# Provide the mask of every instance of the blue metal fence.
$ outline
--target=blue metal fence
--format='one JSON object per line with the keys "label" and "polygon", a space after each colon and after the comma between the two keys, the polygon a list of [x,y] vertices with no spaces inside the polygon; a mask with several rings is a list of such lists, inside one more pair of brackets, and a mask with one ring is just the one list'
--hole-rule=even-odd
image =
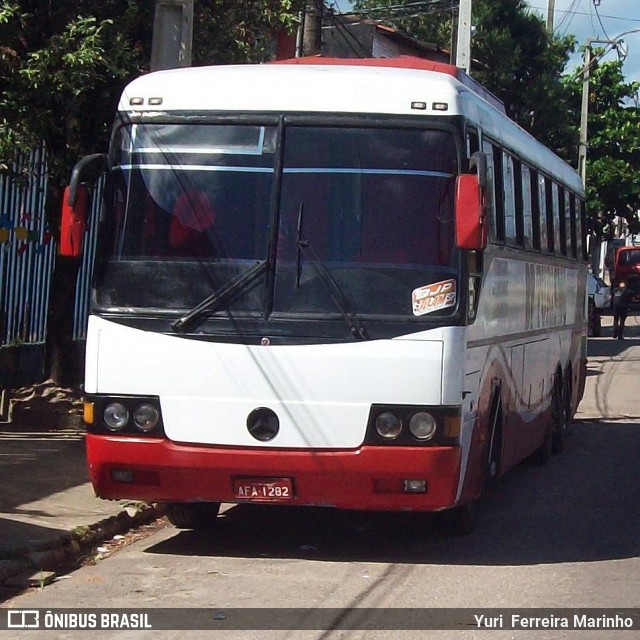
{"label": "blue metal fence", "polygon": [[43,145],[31,153],[20,155],[10,174],[0,175],[0,347],[15,346],[23,344],[43,344],[46,338],[47,316],[51,278],[56,252],[56,244],[45,216],[45,204],[47,189],[47,172],[46,151]]}
{"label": "blue metal fence", "polygon": [[[48,314],[57,246],[45,212],[48,184],[46,148],[42,145],[30,153],[20,155],[9,172],[0,173],[0,390],[41,382],[45,372],[45,348],[49,319]],[[99,181],[93,190],[92,206],[84,239],[84,251],[77,279],[74,308],[68,311],[73,314],[73,339],[81,342],[86,336],[91,281],[96,248],[96,239],[103,182]],[[0,401],[0,415],[3,405]]]}

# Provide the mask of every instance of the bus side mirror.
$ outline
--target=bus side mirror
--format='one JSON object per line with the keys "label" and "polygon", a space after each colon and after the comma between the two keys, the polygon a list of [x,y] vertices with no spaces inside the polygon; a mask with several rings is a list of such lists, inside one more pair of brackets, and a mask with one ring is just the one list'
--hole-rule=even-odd
{"label": "bus side mirror", "polygon": [[64,191],[62,207],[60,239],[60,254],[69,257],[79,257],[82,252],[82,244],[86,224],[89,201],[89,196],[88,191],[83,185],[77,185],[75,192],[74,204],[70,204],[70,197],[72,193],[71,186],[67,186]]}
{"label": "bus side mirror", "polygon": [[461,174],[456,178],[455,213],[456,241],[457,248],[468,250],[483,250],[487,243],[487,238],[482,195],[479,176],[475,174]]}
{"label": "bus side mirror", "polygon": [[70,183],[65,189],[63,196],[61,220],[60,255],[76,258],[82,254],[82,244],[89,206],[89,195],[86,187],[81,183],[97,180],[101,174],[107,170],[107,154],[92,154],[81,159],[75,166],[72,172]]}

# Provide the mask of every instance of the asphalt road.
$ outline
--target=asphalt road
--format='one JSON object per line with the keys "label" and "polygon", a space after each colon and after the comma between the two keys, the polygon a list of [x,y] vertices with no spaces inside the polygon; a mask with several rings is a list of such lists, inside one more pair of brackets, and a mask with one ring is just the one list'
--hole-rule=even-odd
{"label": "asphalt road", "polygon": [[[462,625],[450,630],[343,630],[344,611],[354,607],[375,608],[378,612],[367,612],[369,622],[385,625],[385,608],[512,608],[526,612],[527,608],[637,607],[640,599],[640,397],[640,318],[629,318],[628,340],[614,342],[606,325],[601,338],[590,340],[589,373],[585,397],[568,438],[566,450],[542,467],[525,463],[505,476],[483,500],[479,530],[468,537],[446,537],[436,533],[431,517],[408,514],[367,514],[314,509],[231,507],[221,515],[217,529],[207,533],[176,530],[171,525],[95,564],[84,567],[52,585],[15,598],[4,605],[21,609],[60,607],[204,608],[210,618],[221,612],[219,624],[230,622],[240,609],[264,608],[265,628],[275,623],[269,608],[304,608],[290,613],[291,627],[302,626],[308,608],[336,608],[327,628],[317,630],[243,631],[100,631],[100,638],[202,638],[444,638],[583,638],[640,638],[640,631],[488,631]],[[42,631],[0,632],[11,638],[41,638]],[[54,631],[50,637],[79,638],[78,631]]]}

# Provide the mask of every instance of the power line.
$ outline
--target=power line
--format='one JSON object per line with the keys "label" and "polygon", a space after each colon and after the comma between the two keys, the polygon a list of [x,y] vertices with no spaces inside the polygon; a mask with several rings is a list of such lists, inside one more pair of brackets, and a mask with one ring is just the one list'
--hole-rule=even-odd
{"label": "power line", "polygon": [[565,33],[570,25],[577,12],[577,8],[580,4],[581,0],[572,0],[571,4],[567,10],[563,12],[564,14],[560,20],[556,28],[556,31],[560,31],[565,26]]}
{"label": "power line", "polygon": [[[374,19],[378,20],[402,17],[416,17],[420,15],[458,10],[458,0],[426,0],[422,1],[411,2],[404,4],[386,5],[359,10],[350,13],[356,13],[357,15],[370,16]],[[379,13],[386,14],[381,17],[375,17]]]}
{"label": "power line", "polygon": [[599,0],[594,0],[594,8],[599,22],[604,34],[607,39],[609,39],[609,35],[607,33],[598,10],[599,2]]}
{"label": "power line", "polygon": [[[636,19],[627,17],[619,16],[615,16],[603,14],[599,14],[599,18],[608,19],[619,20],[627,22],[636,22],[640,23],[640,19]],[[576,11],[572,11],[573,15],[589,16],[593,17],[593,12]],[[529,4],[530,8],[542,11],[546,11],[546,7],[540,7]],[[569,13],[569,10],[564,10],[556,9],[556,13]]]}

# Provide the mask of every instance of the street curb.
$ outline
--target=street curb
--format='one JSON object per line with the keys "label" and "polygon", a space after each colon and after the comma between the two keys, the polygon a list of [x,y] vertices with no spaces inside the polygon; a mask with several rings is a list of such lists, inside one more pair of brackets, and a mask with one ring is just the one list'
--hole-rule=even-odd
{"label": "street curb", "polygon": [[77,527],[73,530],[64,532],[55,540],[28,547],[19,548],[12,551],[10,559],[0,560],[0,583],[3,583],[26,571],[53,572],[71,567],[84,556],[90,555],[98,545],[119,535],[163,517],[165,513],[164,505],[156,504],[140,504],[132,515],[126,509],[115,515],[86,526]]}

